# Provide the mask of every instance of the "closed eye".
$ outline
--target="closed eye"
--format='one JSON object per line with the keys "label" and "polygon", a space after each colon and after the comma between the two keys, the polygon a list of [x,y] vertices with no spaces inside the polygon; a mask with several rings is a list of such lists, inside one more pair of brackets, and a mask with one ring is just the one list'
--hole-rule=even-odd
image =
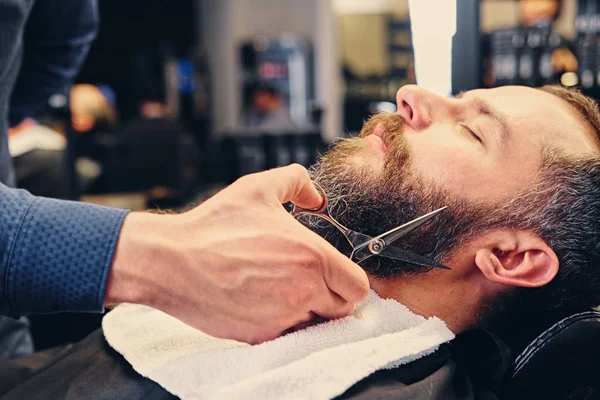
{"label": "closed eye", "polygon": [[468,126],[464,125],[461,124],[460,126],[463,131],[468,134],[471,138],[476,140],[480,143],[483,144],[483,142],[481,138],[479,136],[475,134],[473,130],[471,130]]}

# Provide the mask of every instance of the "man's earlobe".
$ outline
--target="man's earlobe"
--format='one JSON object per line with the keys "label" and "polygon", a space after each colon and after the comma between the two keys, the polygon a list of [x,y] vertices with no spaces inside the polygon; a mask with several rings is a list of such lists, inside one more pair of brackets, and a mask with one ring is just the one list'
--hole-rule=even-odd
{"label": "man's earlobe", "polygon": [[497,240],[486,241],[490,244],[477,250],[475,257],[475,263],[487,279],[503,285],[525,287],[538,287],[548,284],[558,273],[559,261],[554,251],[538,236],[526,231],[501,231],[491,234],[495,236],[498,235]]}

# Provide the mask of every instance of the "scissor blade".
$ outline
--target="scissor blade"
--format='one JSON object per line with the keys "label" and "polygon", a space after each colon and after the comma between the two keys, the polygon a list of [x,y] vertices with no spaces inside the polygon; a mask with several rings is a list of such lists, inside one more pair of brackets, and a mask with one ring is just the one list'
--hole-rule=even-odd
{"label": "scissor blade", "polygon": [[389,245],[396,240],[404,236],[433,218],[448,208],[445,206],[422,216],[402,225],[384,233],[374,238],[373,240],[377,240],[379,239],[384,241],[386,246]]}
{"label": "scissor blade", "polygon": [[438,268],[446,270],[451,270],[451,268],[435,261],[429,258],[415,253],[411,251],[399,248],[395,246],[387,246],[379,255],[389,258],[413,264],[422,266]]}

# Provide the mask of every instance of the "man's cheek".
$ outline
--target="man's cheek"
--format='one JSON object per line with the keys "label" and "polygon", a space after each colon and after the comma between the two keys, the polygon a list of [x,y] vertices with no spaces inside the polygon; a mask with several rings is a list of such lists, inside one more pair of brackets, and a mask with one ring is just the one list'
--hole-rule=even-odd
{"label": "man's cheek", "polygon": [[432,182],[442,188],[448,190],[453,193],[459,193],[466,194],[475,198],[483,195],[487,191],[482,189],[487,183],[485,171],[485,167],[481,165],[477,165],[477,161],[472,159],[468,154],[457,155],[457,152],[454,150],[449,152],[435,152],[415,154],[413,158],[414,167],[419,175],[426,181]]}

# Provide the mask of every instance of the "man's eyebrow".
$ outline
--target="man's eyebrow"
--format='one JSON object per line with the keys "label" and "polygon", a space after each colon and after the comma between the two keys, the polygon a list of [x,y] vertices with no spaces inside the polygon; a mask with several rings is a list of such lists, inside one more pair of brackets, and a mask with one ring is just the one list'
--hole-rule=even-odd
{"label": "man's eyebrow", "polygon": [[[486,101],[478,97],[474,97],[467,100],[471,106],[477,109],[480,114],[486,115],[495,120],[501,127],[499,134],[499,140],[502,145],[506,145],[508,140],[509,128],[508,120],[504,113],[501,112],[492,106]],[[466,93],[465,91],[461,91],[455,98],[457,99],[461,99],[465,97]]]}

